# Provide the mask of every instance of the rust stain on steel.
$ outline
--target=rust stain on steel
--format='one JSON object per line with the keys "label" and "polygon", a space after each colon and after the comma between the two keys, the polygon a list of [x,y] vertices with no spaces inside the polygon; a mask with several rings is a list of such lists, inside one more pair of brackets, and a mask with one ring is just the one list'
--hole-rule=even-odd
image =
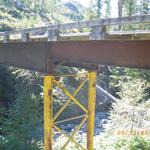
{"label": "rust stain on steel", "polygon": [[86,64],[84,63],[93,64],[113,65],[118,66],[132,67],[143,68],[150,68],[150,41],[148,40],[142,41],[136,40],[138,41],[131,41],[127,40],[121,41],[115,40],[111,41],[105,40],[101,40],[103,41],[80,41],[60,42],[49,42],[48,45],[48,60],[50,56],[54,61],[59,60],[67,62]]}
{"label": "rust stain on steel", "polygon": [[35,71],[46,72],[51,68],[52,62],[64,65],[81,67],[96,66],[96,64],[110,65],[130,67],[145,68],[150,68],[150,40],[138,41],[140,40],[134,41],[126,41],[128,40],[121,41],[115,40],[111,41],[103,40],[101,41],[61,41],[55,42],[40,42],[12,43],[0,44],[0,63],[20,67],[26,69],[30,69]]}
{"label": "rust stain on steel", "polygon": [[3,64],[14,66],[26,69],[29,69],[34,71],[45,72],[46,70],[46,42],[37,42],[39,43],[33,42],[24,43],[18,42],[20,43],[6,43],[0,44],[0,63]]}

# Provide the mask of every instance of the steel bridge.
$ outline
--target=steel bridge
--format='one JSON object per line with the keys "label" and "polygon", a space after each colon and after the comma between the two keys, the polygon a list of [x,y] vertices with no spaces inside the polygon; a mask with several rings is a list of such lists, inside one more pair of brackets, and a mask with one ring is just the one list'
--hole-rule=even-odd
{"label": "steel bridge", "polygon": [[[102,19],[98,20],[88,21],[54,25],[50,25],[42,27],[30,28],[22,30],[16,30],[0,33],[0,63],[3,64],[14,66],[45,73],[44,82],[44,140],[45,150],[53,150],[53,129],[54,129],[62,133],[68,140],[61,149],[65,149],[69,142],[73,142],[79,149],[86,150],[93,150],[94,122],[96,94],[96,80],[98,65],[107,65],[129,67],[143,68],[150,69],[150,30],[142,31],[110,32],[106,30],[108,26],[142,24],[140,23],[150,26],[150,15],[144,15],[142,16],[136,16],[117,18]],[[60,75],[56,74],[55,70],[59,65],[64,66],[87,68],[87,73],[84,74],[84,79],[72,95],[57,79]],[[79,116],[61,121],[65,121],[82,118],[80,123],[72,134],[68,135],[57,126],[57,118],[72,101],[84,112],[84,116]],[[53,101],[52,96],[54,86],[57,86],[69,97],[62,108],[55,114],[53,114]],[[87,120],[87,146],[84,147],[73,138]],[[88,79],[88,107],[83,106],[76,98],[77,94]],[[71,33],[75,29],[82,29],[85,28],[89,30],[89,32]],[[72,77],[80,76],[81,74],[70,75],[63,75],[63,77],[74,76]]]}

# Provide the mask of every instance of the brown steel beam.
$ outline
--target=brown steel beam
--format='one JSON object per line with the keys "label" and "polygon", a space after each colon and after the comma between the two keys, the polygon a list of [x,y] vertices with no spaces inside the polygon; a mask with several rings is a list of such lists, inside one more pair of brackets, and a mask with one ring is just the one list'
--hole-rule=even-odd
{"label": "brown steel beam", "polygon": [[36,42],[18,43],[14,43],[0,44],[0,63],[24,68],[42,72],[47,72],[51,66],[52,62],[64,65],[73,66],[80,66],[78,67],[90,66],[94,64],[112,65],[119,66],[131,67],[144,68],[150,68],[150,40],[138,41],[129,41],[125,40],[123,41],[115,40],[111,41],[103,40],[101,41],[68,41],[70,42],[65,41],[59,42],[61,41],[53,42]]}
{"label": "brown steel beam", "polygon": [[45,72],[46,70],[46,52],[47,46],[46,42],[31,43],[27,42],[29,43],[6,43],[0,44],[0,63],[3,64],[10,65],[23,68],[41,72]]}
{"label": "brown steel beam", "polygon": [[96,64],[111,65],[120,66],[131,67],[146,68],[150,68],[150,42],[149,40],[141,41],[120,41],[116,40],[110,41],[104,40],[106,41],[82,41],[62,42],[49,42],[48,45],[48,60],[50,55],[54,62],[59,60],[62,61],[69,63],[69,62],[73,63],[84,64]]}

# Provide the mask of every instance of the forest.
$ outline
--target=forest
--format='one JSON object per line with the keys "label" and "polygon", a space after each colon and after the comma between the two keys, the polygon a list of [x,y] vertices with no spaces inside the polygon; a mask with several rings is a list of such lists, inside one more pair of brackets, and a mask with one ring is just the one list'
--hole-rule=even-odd
{"label": "forest", "polygon": [[[95,124],[94,149],[97,150],[150,150],[150,70],[133,68],[118,67],[101,65],[98,75],[97,84],[115,97],[116,101],[112,101],[102,96],[97,96],[97,103]],[[0,65],[0,150],[44,150],[43,141],[43,78],[44,74],[10,66]],[[150,14],[150,0],[118,0],[118,8],[113,8],[113,0],[91,0],[88,7],[83,5],[79,1],[73,0],[64,1],[62,0],[0,0],[0,32],[1,32],[53,24],[64,23],[79,21],[91,20],[103,18],[112,18],[112,10],[116,9],[118,17]],[[106,29],[109,31],[129,31],[150,30],[150,24],[136,24],[134,25],[110,26]],[[62,93],[60,89],[55,88],[53,96],[54,100],[54,112],[56,112],[63,104],[66,98]],[[68,78],[59,80],[69,89],[73,90],[79,83],[81,79],[79,78]],[[64,74],[77,73],[85,72],[85,69],[64,66],[58,68],[57,72]],[[54,136],[54,150],[60,150],[62,145],[65,140],[58,132]],[[63,114],[62,118],[68,116],[69,111],[71,115],[75,115],[71,112],[79,113],[72,102]],[[85,145],[86,136],[85,131],[85,124],[82,129],[82,133],[78,133],[77,137],[76,137],[81,144]],[[65,127],[66,123],[60,126],[70,134],[77,122],[71,122],[69,126]],[[85,100],[86,95],[87,85],[85,85],[78,97]],[[70,143],[67,148],[74,150],[79,148]],[[72,30],[73,34],[77,32],[76,30]],[[126,132],[130,132],[130,135],[126,135]],[[67,34],[69,31],[62,31]],[[84,33],[86,30],[79,31]]]}

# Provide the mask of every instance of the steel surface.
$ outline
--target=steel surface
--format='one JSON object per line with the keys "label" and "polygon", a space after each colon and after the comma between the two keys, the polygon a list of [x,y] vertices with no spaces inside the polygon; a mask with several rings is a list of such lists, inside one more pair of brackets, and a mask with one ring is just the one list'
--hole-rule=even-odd
{"label": "steel surface", "polygon": [[86,106],[84,106],[71,94],[70,93],[63,85],[60,85],[62,84],[55,80],[53,81],[65,94],[69,97],[70,97],[73,102],[87,114],[88,112],[88,110],[84,107]]}
{"label": "steel surface", "polygon": [[106,41],[82,41],[62,42],[52,42],[48,43],[48,57],[51,56],[51,57],[54,61],[59,60],[69,63],[69,62],[73,63],[84,64],[96,64],[111,65],[120,66],[131,67],[146,68],[150,68],[150,42],[149,40],[141,41],[117,41],[119,40],[110,41],[104,40]]}
{"label": "steel surface", "polygon": [[[91,147],[93,147],[93,136],[92,138],[94,131],[94,113],[95,108],[93,108],[95,104],[92,104],[92,107],[90,107],[91,103],[96,100],[96,88],[95,84],[96,80],[96,72],[89,72],[86,77],[79,85],[72,95],[62,84],[63,83],[56,81],[57,76],[53,75],[48,75],[44,77],[44,142],[45,150],[53,150],[52,144],[53,140],[53,136],[52,132],[54,128],[67,138],[66,142],[62,145],[60,149],[63,150],[67,147],[70,142],[72,142],[79,148],[83,150],[92,150]],[[53,90],[55,86],[58,86],[61,90],[62,88],[62,92],[68,96],[68,99],[55,115],[53,113]],[[69,118],[59,121],[58,118],[66,108],[71,101],[75,103],[79,108],[83,110],[84,114],[79,116]],[[87,120],[88,118],[88,135],[90,132],[91,136],[86,139],[90,140],[90,143],[87,148],[84,148],[80,143],[76,142],[76,136],[75,138],[76,133],[80,130]],[[75,97],[81,89],[87,80],[89,80],[89,105],[88,110],[81,102],[77,100],[76,99]],[[67,122],[73,120],[77,120],[77,119],[81,121],[69,135],[62,129],[56,125],[62,123]],[[73,73],[72,77],[75,77],[81,75],[81,74],[74,75]]]}
{"label": "steel surface", "polygon": [[94,138],[94,130],[95,114],[96,98],[96,86],[97,72],[95,71],[91,71],[93,72],[89,72],[89,82],[88,97],[88,113],[87,128],[87,150],[93,150],[94,148],[93,144]]}
{"label": "steel surface", "polygon": [[[58,111],[54,116],[54,121],[56,121],[56,120],[64,110],[72,100],[70,97],[69,97],[64,104]],[[72,96],[75,97],[83,86],[87,80],[86,78],[84,81],[80,83],[80,84],[73,94]]]}
{"label": "steel surface", "polygon": [[29,69],[33,70],[48,73],[51,68],[51,64],[52,62],[64,65],[81,67],[86,66],[90,66],[94,64],[110,65],[130,67],[145,68],[150,68],[150,41],[148,40],[135,41],[121,40],[115,40],[111,41],[105,40],[99,41],[93,40],[95,41],[74,41],[40,42],[15,43],[0,44],[0,63],[24,68],[25,69]]}
{"label": "steel surface", "polygon": [[26,69],[28,69],[36,71],[45,72],[46,70],[46,42],[40,42],[36,43],[34,42],[30,43],[30,42],[28,43],[6,43],[0,44],[0,63],[3,64],[10,65],[23,68]]}
{"label": "steel surface", "polygon": [[52,144],[53,138],[53,132],[52,134],[53,130],[52,132],[53,124],[53,107],[52,94],[53,84],[52,79],[53,81],[53,76],[45,76],[44,79],[44,142],[45,150],[52,150],[52,148],[53,142]]}

